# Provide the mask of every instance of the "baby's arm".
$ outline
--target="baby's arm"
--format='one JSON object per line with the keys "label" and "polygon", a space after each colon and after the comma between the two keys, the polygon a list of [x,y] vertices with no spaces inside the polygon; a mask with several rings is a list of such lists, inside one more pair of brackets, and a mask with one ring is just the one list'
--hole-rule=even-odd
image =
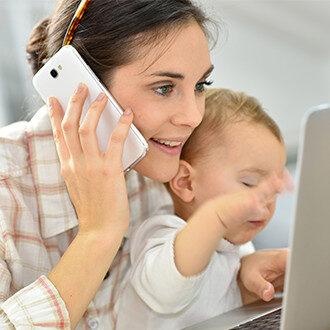
{"label": "baby's arm", "polygon": [[182,275],[186,277],[201,273],[207,266],[220,241],[225,235],[227,229],[220,219],[217,216],[214,209],[214,202],[209,202],[200,207],[190,218],[187,224],[177,235],[174,242],[174,249],[175,263],[178,270]]}
{"label": "baby's arm", "polygon": [[[158,313],[164,314],[175,313],[180,311],[190,304],[190,303],[199,292],[205,273],[187,278],[178,272],[174,262],[173,247],[174,238],[181,229],[186,226],[186,222],[179,218],[173,215],[155,215],[145,221],[141,225],[134,233],[130,239],[130,247],[131,263],[130,282],[135,291],[147,306]],[[122,302],[126,307],[130,302],[134,307],[139,301],[132,302],[130,298],[127,302]],[[130,286],[125,290],[130,292]],[[126,296],[133,296],[127,292]]]}
{"label": "baby's arm", "polygon": [[219,242],[225,235],[228,229],[240,225],[244,222],[251,220],[262,219],[267,217],[269,211],[266,205],[283,189],[283,182],[274,175],[264,181],[256,187],[239,193],[218,197],[208,201],[204,204],[190,217],[186,226],[177,234],[174,244],[174,249],[175,263],[178,270],[183,276],[190,276],[201,273],[208,264]]}

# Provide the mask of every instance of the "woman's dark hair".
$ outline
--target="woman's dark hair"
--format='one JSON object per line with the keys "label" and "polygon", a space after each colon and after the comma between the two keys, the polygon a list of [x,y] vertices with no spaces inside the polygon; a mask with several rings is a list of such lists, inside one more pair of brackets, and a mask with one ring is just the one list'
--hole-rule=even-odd
{"label": "woman's dark hair", "polygon": [[[138,50],[143,46],[154,45],[175,28],[179,28],[193,20],[199,24],[207,37],[211,37],[206,26],[210,21],[200,9],[189,0],[91,0],[78,26],[71,43],[76,49],[100,79],[104,81],[105,75],[111,73],[115,68],[129,63],[136,59]],[[33,29],[27,48],[27,58],[35,74],[47,61],[53,55],[61,48],[66,30],[81,0],[61,0],[58,5],[53,15],[38,23]]]}

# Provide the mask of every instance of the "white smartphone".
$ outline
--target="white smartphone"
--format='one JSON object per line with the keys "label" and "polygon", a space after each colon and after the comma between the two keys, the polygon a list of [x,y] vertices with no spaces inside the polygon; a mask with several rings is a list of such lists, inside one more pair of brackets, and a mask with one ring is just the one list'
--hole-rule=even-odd
{"label": "white smartphone", "polygon": [[[80,82],[86,84],[89,92],[83,108],[80,123],[81,123],[90,105],[96,98],[100,92],[106,93],[108,100],[107,104],[100,118],[96,131],[99,147],[101,151],[105,152],[107,148],[111,134],[123,112],[123,111],[114,98],[99,80],[92,70],[84,61],[74,47],[69,45],[63,47],[37,72],[33,78],[33,85],[46,103],[48,97],[56,97],[60,103],[64,112],[66,111],[70,98],[78,86]],[[126,173],[145,156],[148,150],[148,144],[136,127],[132,124],[124,146],[123,157],[123,168]]]}

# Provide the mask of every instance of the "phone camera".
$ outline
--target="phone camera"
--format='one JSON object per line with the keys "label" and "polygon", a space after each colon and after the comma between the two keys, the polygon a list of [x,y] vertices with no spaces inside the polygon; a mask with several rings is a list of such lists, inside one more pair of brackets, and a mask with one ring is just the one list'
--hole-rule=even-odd
{"label": "phone camera", "polygon": [[51,76],[54,78],[56,78],[58,76],[58,72],[54,69],[53,68],[50,72]]}

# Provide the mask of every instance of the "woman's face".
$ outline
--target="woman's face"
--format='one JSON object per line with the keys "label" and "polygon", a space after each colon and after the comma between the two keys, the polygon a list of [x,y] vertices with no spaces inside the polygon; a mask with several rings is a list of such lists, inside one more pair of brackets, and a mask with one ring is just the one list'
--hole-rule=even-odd
{"label": "woman's face", "polygon": [[204,111],[205,96],[204,87],[207,82],[207,78],[212,69],[207,41],[203,31],[197,23],[193,22],[183,27],[179,32],[175,31],[147,53],[147,55],[129,64],[116,69],[111,78],[111,92],[124,109],[131,108],[134,114],[134,123],[148,143],[149,149],[147,156],[134,168],[140,173],[154,180],[165,182],[170,180],[177,172],[182,145],[188,138],[196,126],[201,122]]}

